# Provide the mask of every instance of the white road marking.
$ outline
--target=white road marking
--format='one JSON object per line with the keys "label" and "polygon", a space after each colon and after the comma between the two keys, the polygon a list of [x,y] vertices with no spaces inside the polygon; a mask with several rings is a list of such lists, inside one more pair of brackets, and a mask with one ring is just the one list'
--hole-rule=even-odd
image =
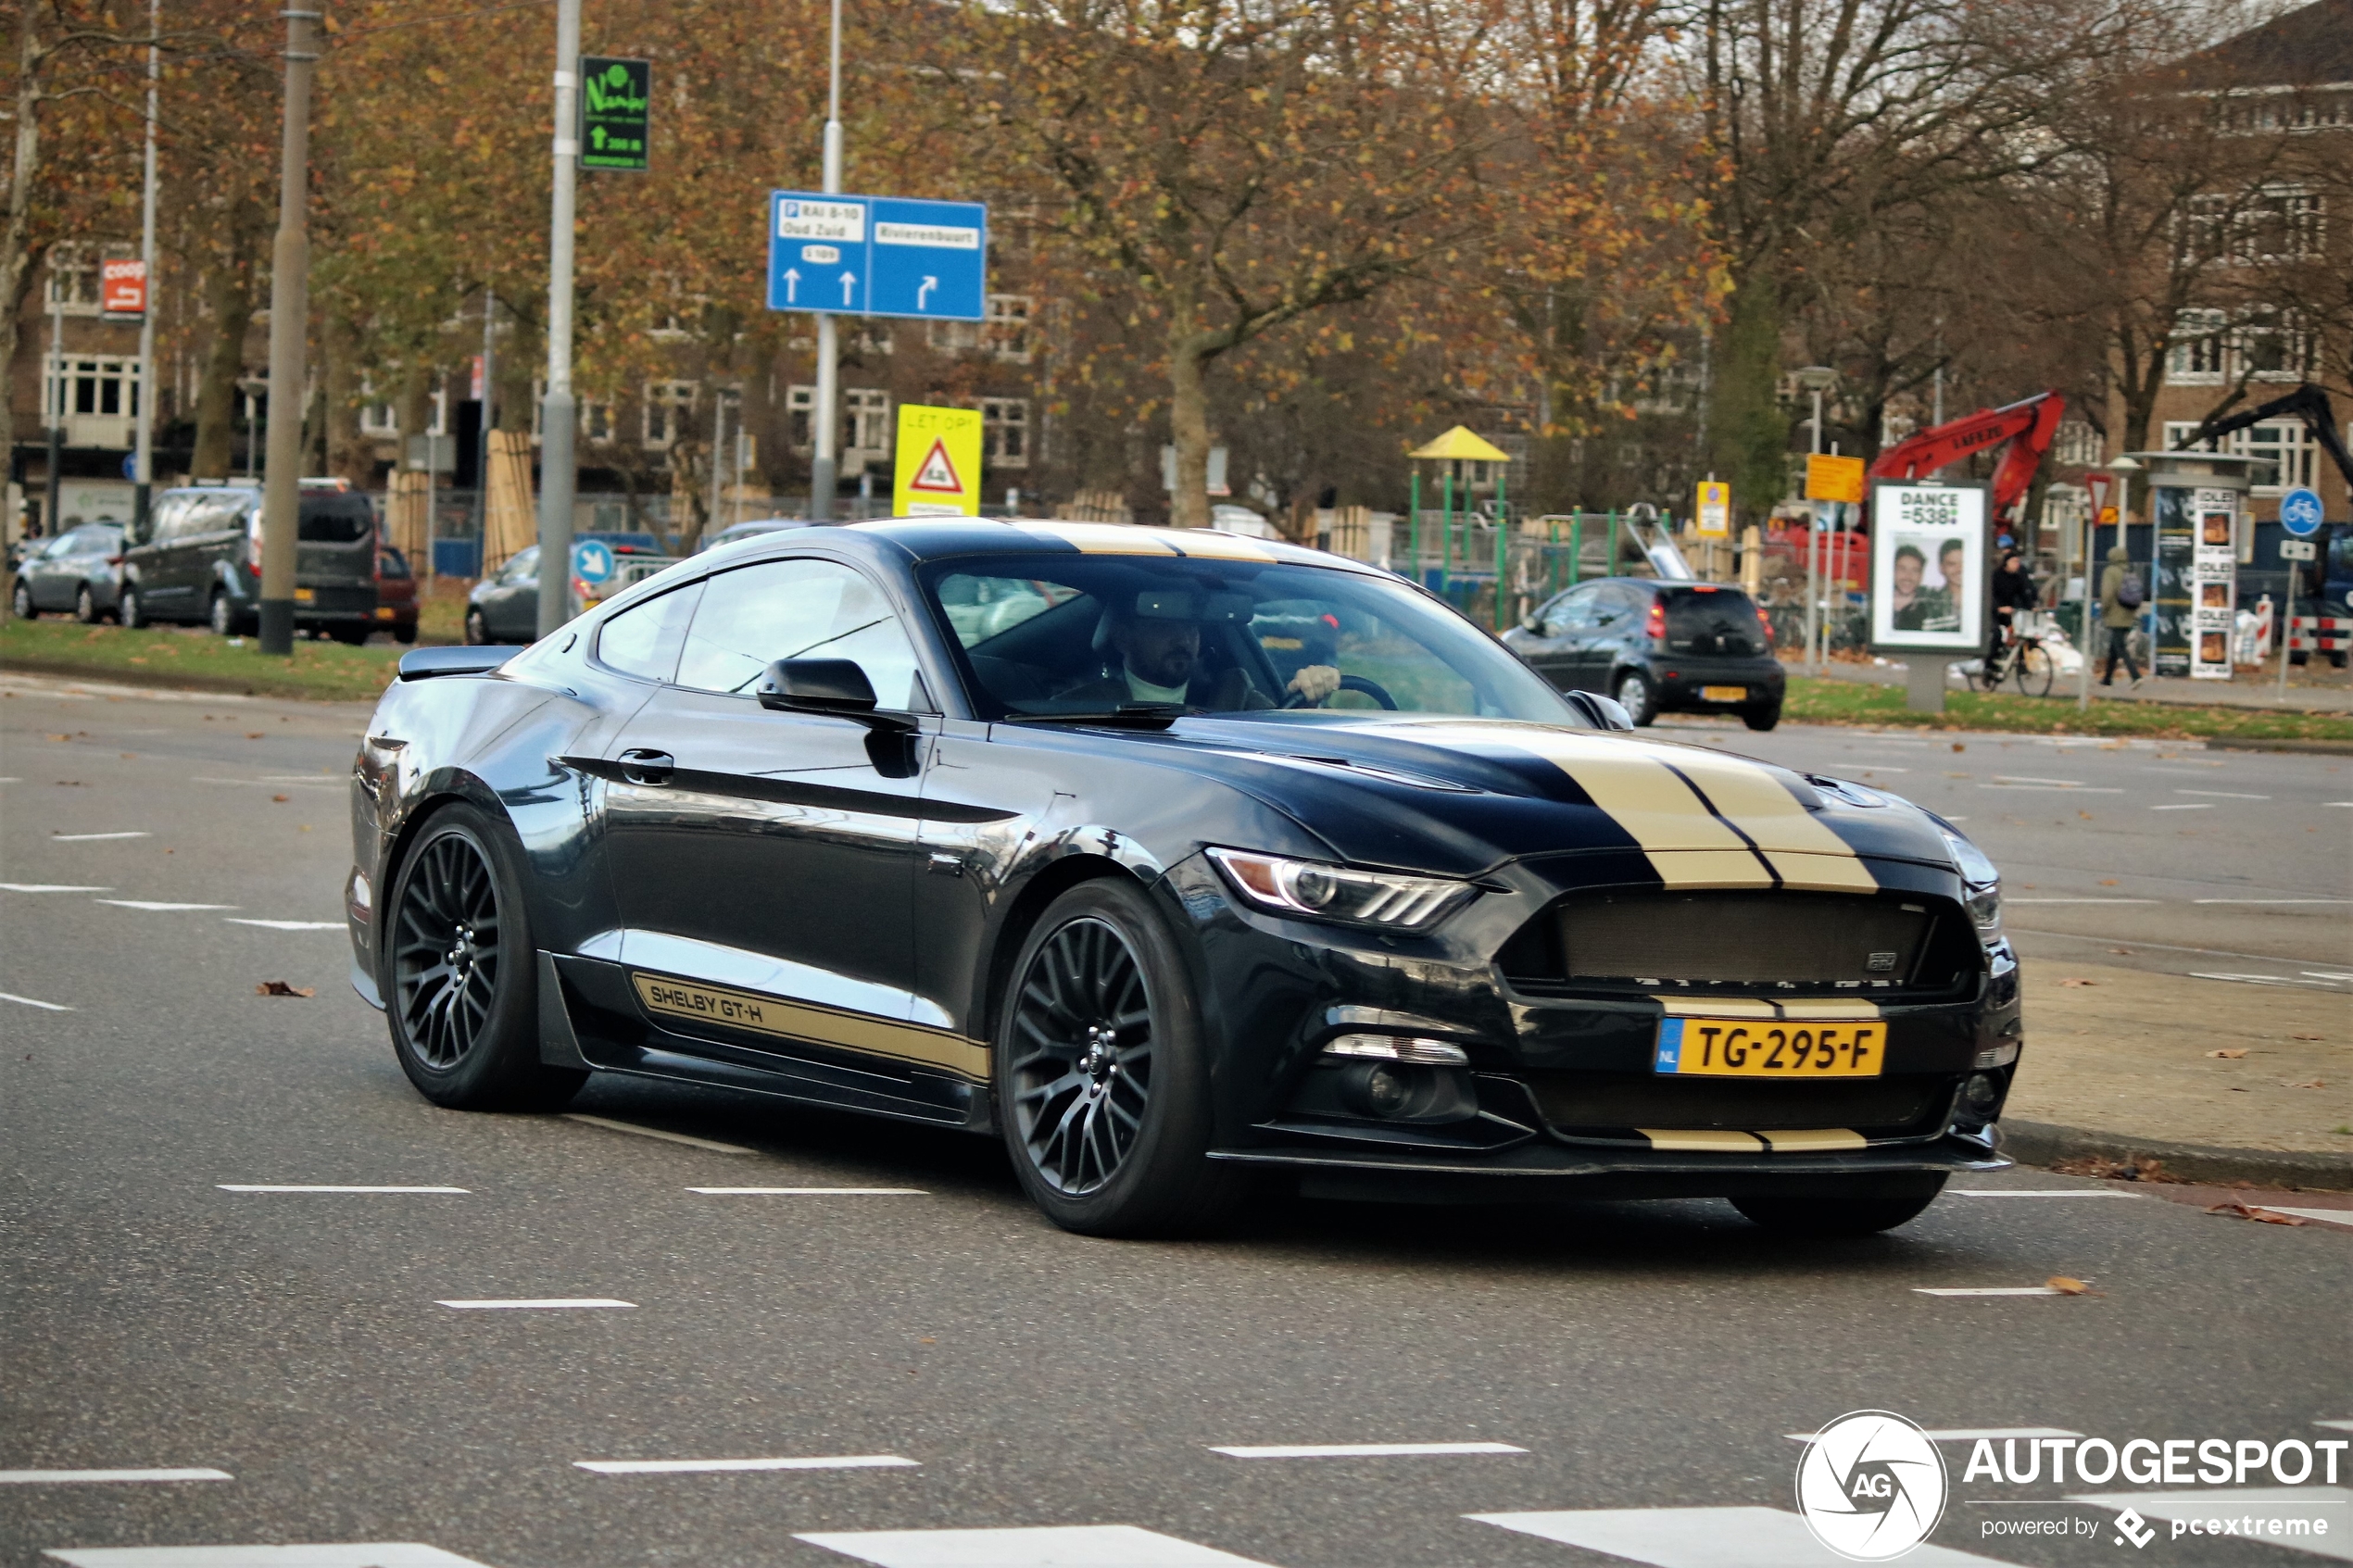
{"label": "white road marking", "polygon": [[2192,900],[2196,905],[2240,905],[2261,906],[2284,905],[2339,905],[2353,904],[2353,898],[2314,897],[2276,897],[2272,898],[2203,898]]}
{"label": "white road marking", "polygon": [[439,1299],[435,1303],[455,1310],[556,1310],[634,1308],[636,1304],[615,1298],[521,1298]]}
{"label": "white road marking", "polygon": [[[2171,1522],[2216,1522],[2216,1535],[2225,1534],[2220,1523],[2225,1519],[2242,1527],[2226,1533],[2283,1549],[2342,1562],[2353,1562],[2353,1490],[2327,1486],[2238,1488],[2215,1487],[2195,1491],[2124,1492],[2070,1495],[2067,1500],[2120,1512],[2128,1507],[2147,1517]],[[2273,1521],[2325,1523],[2327,1533],[2295,1536],[2270,1532]]]}
{"label": "white road marking", "polygon": [[2296,977],[2247,972],[2190,972],[2190,977],[2262,985],[2278,985],[2317,989],[2329,988],[2325,984]]}
{"label": "white road marking", "polygon": [[[1752,1506],[1515,1512],[1464,1515],[1466,1519],[1659,1568],[1839,1568],[1847,1562],[1818,1543],[1799,1514],[1776,1509]],[[1994,1560],[1924,1543],[1903,1555],[1907,1568],[1982,1568]]]}
{"label": "white road marking", "polygon": [[2353,801],[2337,801],[2335,802],[2324,802],[2319,803],[2322,807],[2337,808],[2353,808]]}
{"label": "white road marking", "polygon": [[2020,784],[2034,784],[2059,787],[2084,787],[2082,781],[2057,778],[2018,775],[1995,775],[1994,780],[1999,783]]}
{"label": "white road marking", "polygon": [[70,1007],[0,991],[0,1000],[27,1006],[44,1010],[62,1011],[76,1010]]}
{"label": "white road marking", "polygon": [[2307,977],[2338,983],[2353,982],[2353,974],[2335,972],[2321,972],[2306,971],[2300,972]]}
{"label": "white road marking", "polygon": [[658,1129],[646,1127],[584,1113],[564,1113],[564,1119],[613,1131],[694,1147],[712,1152],[733,1155],[748,1155],[756,1152],[749,1148]]}
{"label": "white road marking", "polygon": [[110,887],[91,885],[31,884],[0,883],[0,891],[37,894],[60,893],[101,893],[112,891]]}
{"label": "white road marking", "polygon": [[110,1483],[232,1481],[234,1477],[226,1472],[209,1468],[157,1468],[154,1469],[0,1470],[0,1485],[69,1485]]}
{"label": "white road marking", "polygon": [[927,1196],[926,1189],[901,1187],[809,1187],[745,1186],[741,1187],[688,1187],[690,1193],[713,1196]]}
{"label": "white road marking", "polygon": [[45,1554],[79,1568],[485,1568],[483,1564],[421,1542],[276,1544],[48,1549]]}
{"label": "white road marking", "polygon": [[2317,1420],[2313,1424],[2329,1429],[2353,1432],[2353,1420]]}
{"label": "white road marking", "polygon": [[897,1455],[857,1455],[848,1456],[697,1460],[613,1461],[577,1461],[574,1467],[602,1474],[634,1474],[917,1467],[919,1462]]}
{"label": "white road marking", "polygon": [[2125,793],[2121,786],[2092,786],[2070,781],[2016,779],[1997,777],[1994,781],[1981,783],[1976,786],[1982,789],[2026,791],[2033,792],[2060,791],[2083,794],[2099,793],[2106,794]]}
{"label": "white road marking", "polygon": [[2011,904],[2083,904],[2105,905],[2145,905],[2160,903],[2158,899],[2128,897],[2011,897],[2005,901]]}
{"label": "white road marking", "polygon": [[2212,803],[2178,803],[2153,806],[2148,809],[2155,811],[2175,811],[2210,809],[2217,809]]}
{"label": "white road marking", "polygon": [[2269,800],[2272,797],[2268,795],[2221,791],[2176,788],[2173,793],[2187,796],[2218,798],[2251,800]]}
{"label": "white road marking", "polygon": [[470,1189],[448,1185],[245,1185],[217,1184],[220,1191],[246,1194],[349,1194],[371,1195],[469,1195]]}
{"label": "white road marking", "polygon": [[118,832],[69,834],[52,834],[52,842],[58,843],[91,842],[123,840],[151,837],[153,834],[144,831]]}
{"label": "white road marking", "polygon": [[[2082,1437],[2082,1434],[2071,1430],[2042,1427],[1925,1430],[1924,1435],[1935,1442],[1973,1442],[1979,1440],[2059,1438]],[[1811,1433],[1793,1433],[1784,1435],[1792,1440],[1811,1443],[1818,1434]]]}
{"label": "white road marking", "polygon": [[1239,1459],[1287,1459],[1491,1454],[1525,1454],[1529,1449],[1498,1442],[1465,1442],[1461,1443],[1422,1443],[1263,1446],[1211,1446],[1211,1451]]}
{"label": "white road marking", "polygon": [[1992,1198],[2085,1198],[2139,1199],[2143,1195],[2103,1188],[2032,1189],[1947,1189],[1949,1195]]}
{"label": "white road marking", "polygon": [[[2287,1207],[2265,1203],[2254,1206],[2266,1210],[2286,1214],[2327,1224],[2353,1227],[2353,1210]],[[2353,1429],[2353,1424],[2334,1423],[2322,1423],[2327,1424]]]}
{"label": "white road marking", "polygon": [[1914,1287],[1915,1293],[1942,1297],[2007,1297],[2057,1296],[2063,1293],[2055,1287],[2047,1286],[2032,1286],[1979,1287]]}
{"label": "white road marking", "polygon": [[224,917],[225,922],[281,931],[345,931],[346,927],[344,922],[308,922],[232,917]]}
{"label": "white road marking", "polygon": [[234,909],[238,906],[203,903],[155,901],[101,898],[94,901],[108,905],[155,912],[211,911]]}
{"label": "white road marking", "polygon": [[985,1529],[799,1533],[795,1538],[887,1568],[1265,1568],[1265,1564],[1168,1536],[1126,1524]]}

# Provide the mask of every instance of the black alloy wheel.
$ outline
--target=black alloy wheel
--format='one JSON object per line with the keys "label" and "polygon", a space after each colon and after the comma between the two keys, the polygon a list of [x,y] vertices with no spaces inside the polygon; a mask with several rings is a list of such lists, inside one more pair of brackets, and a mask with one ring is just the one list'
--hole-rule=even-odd
{"label": "black alloy wheel", "polygon": [[388,912],[384,960],[388,1023],[402,1068],[429,1100],[456,1109],[549,1109],[570,1098],[586,1074],[539,1062],[535,961],[518,879],[507,867],[497,830],[484,811],[462,803],[441,809],[423,828],[402,864]]}
{"label": "black alloy wheel", "polygon": [[1127,878],[1109,875],[1072,887],[1049,906],[1024,944],[1000,1015],[995,1052],[995,1096],[1005,1141],[1024,1187],[1051,1221],[1068,1230],[1100,1236],[1183,1235],[1214,1225],[1242,1190],[1239,1169],[1208,1160],[1213,1122],[1202,1024],[1176,942],[1146,892]]}
{"label": "black alloy wheel", "polygon": [[1781,717],[1782,705],[1779,700],[1767,705],[1753,705],[1740,709],[1741,715],[1747,728],[1758,732],[1769,732],[1777,726]]}
{"label": "black alloy wheel", "polygon": [[85,625],[97,623],[99,617],[93,593],[88,583],[84,583],[77,586],[74,617],[78,622]]}

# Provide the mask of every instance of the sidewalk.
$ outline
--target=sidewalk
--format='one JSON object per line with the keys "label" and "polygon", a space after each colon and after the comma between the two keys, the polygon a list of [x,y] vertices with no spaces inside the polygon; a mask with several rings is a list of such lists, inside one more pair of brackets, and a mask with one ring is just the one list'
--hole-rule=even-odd
{"label": "sidewalk", "polygon": [[[2264,677],[2244,676],[2226,682],[2148,677],[2135,689],[2120,684],[2111,687],[2098,686],[2095,669],[2093,695],[2094,702],[2126,701],[2196,707],[2229,707],[2334,715],[2353,714],[2353,672],[2339,671],[2322,662],[2291,670],[2285,701],[2280,700],[2276,663],[2268,666]],[[1870,684],[1898,686],[1905,684],[1907,671],[1901,662],[1869,663],[1833,659],[1825,661],[1818,671],[1822,677]],[[2052,698],[2073,700],[2076,690],[2071,679],[2062,676]],[[1960,676],[1947,672],[1948,690],[1970,689]],[[1783,664],[1792,675],[1803,673],[1803,660],[1784,658]]]}
{"label": "sidewalk", "polygon": [[2111,1159],[2154,1156],[2176,1177],[2353,1189],[2353,1050],[2346,993],[2317,988],[2257,987],[2078,961],[2036,960],[2024,966],[2025,1038],[2020,1068],[2005,1112],[2006,1151],[2032,1164],[2092,1155]]}

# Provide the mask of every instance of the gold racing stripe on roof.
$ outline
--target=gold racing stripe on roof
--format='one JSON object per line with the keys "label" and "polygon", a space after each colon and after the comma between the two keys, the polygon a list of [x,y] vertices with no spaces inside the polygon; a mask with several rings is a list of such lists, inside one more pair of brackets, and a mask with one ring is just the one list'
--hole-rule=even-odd
{"label": "gold racing stripe on roof", "polygon": [[1829,1128],[1804,1130],[1768,1130],[1760,1134],[1772,1152],[1818,1152],[1866,1148],[1869,1141],[1852,1129]]}
{"label": "gold racing stripe on roof", "polygon": [[1034,535],[1066,544],[1086,554],[1176,557],[1180,552],[1157,532],[1128,525],[1100,523],[1035,521],[1024,520],[1018,526]]}
{"label": "gold racing stripe on roof", "polygon": [[814,1042],[904,1062],[941,1068],[984,1083],[989,1075],[990,1051],[983,1044],[948,1031],[633,971],[630,979],[648,1012],[786,1039]]}
{"label": "gold racing stripe on roof", "polygon": [[1281,559],[1275,552],[1250,538],[1200,530],[1180,530],[1163,537],[1187,558],[1228,560],[1270,564]]}

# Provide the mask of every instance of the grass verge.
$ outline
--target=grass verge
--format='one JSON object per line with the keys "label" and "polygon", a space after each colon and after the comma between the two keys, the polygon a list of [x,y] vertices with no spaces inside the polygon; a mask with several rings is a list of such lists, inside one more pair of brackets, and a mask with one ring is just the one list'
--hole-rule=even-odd
{"label": "grass verge", "polygon": [[1903,686],[1791,676],[1782,713],[1787,721],[2019,733],[2167,738],[2232,737],[2240,739],[2353,742],[2353,717],[2222,707],[2186,707],[2095,698],[2088,711],[2079,709],[2073,695],[2031,697],[2018,695],[1947,692],[1944,713],[1932,714],[1908,710]]}
{"label": "grass verge", "polygon": [[399,646],[352,647],[331,642],[297,641],[292,659],[264,658],[255,639],[223,640],[206,632],[159,628],[128,631],[110,625],[87,626],[63,620],[20,621],[11,617],[0,625],[0,669],[261,696],[331,700],[373,700],[394,677]]}

